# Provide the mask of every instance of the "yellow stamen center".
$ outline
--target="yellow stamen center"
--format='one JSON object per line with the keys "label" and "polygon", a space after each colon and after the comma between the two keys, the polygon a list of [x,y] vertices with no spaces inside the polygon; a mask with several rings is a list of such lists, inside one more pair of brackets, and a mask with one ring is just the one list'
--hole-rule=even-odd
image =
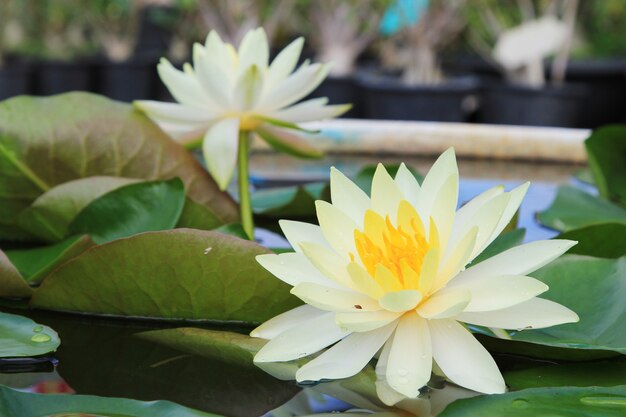
{"label": "yellow stamen center", "polygon": [[264,122],[255,116],[254,114],[245,113],[240,116],[240,123],[239,128],[243,131],[252,131],[256,129]]}
{"label": "yellow stamen center", "polygon": [[415,278],[419,276],[424,258],[430,247],[424,235],[424,230],[420,218],[412,207],[408,204],[401,204],[398,213],[398,225],[394,226],[388,216],[384,219],[376,213],[370,210],[365,214],[364,231],[354,230],[355,245],[359,256],[370,276],[377,280],[377,270],[382,266],[392,273],[402,289],[413,289],[417,283]]}

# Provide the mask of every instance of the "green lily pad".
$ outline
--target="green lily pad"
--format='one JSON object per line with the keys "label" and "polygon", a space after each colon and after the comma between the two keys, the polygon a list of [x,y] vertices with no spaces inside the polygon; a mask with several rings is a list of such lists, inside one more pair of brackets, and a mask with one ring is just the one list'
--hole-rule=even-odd
{"label": "green lily pad", "polygon": [[585,142],[588,158],[589,167],[593,175],[594,181],[598,189],[601,196],[605,199],[617,202],[626,205],[626,171],[625,167],[626,155],[626,126],[618,125],[607,126],[596,129]]}
{"label": "green lily pad", "polygon": [[567,253],[607,258],[618,258],[626,255],[626,224],[616,223],[603,223],[572,230],[559,235],[557,239],[566,239],[578,241],[578,244],[571,248]]}
{"label": "green lily pad", "polygon": [[0,408],[5,416],[38,417],[74,413],[106,416],[127,417],[212,417],[217,415],[203,412],[183,407],[168,401],[157,401],[143,402],[135,400],[119,398],[107,398],[84,395],[36,394],[18,391],[4,386],[0,386]]}
{"label": "green lily pad", "polygon": [[623,417],[626,409],[626,385],[610,387],[570,387],[534,388],[498,395],[485,395],[456,401],[450,404],[438,417],[528,417]]}
{"label": "green lily pad", "polygon": [[205,230],[212,230],[224,225],[224,222],[219,219],[213,212],[202,205],[188,198],[186,198],[183,210],[176,225],[179,228],[187,228]]}
{"label": "green lily pad", "polygon": [[544,387],[578,386],[578,387],[601,386],[607,387],[619,385],[626,385],[626,361],[622,359],[618,361],[607,361],[584,363],[550,365],[508,372],[503,373],[505,380],[510,389],[517,390],[529,388]]}
{"label": "green lily pad", "polygon": [[43,247],[29,249],[13,250],[9,250],[5,253],[19,271],[25,280],[30,284],[38,284],[48,273],[61,264],[85,251],[95,243],[87,236],[73,236],[55,244]]}
{"label": "green lily pad", "polygon": [[129,178],[98,176],[69,181],[54,187],[41,195],[28,207],[19,213],[17,220],[18,225],[24,230],[41,240],[49,242],[57,242],[69,235],[69,225],[79,212],[91,202],[101,196],[117,188],[138,181]]}
{"label": "green lily pad", "polygon": [[565,324],[548,328],[518,332],[513,335],[513,340],[531,342],[556,347],[575,349],[606,350],[626,354],[626,333],[623,328],[626,318],[626,257],[615,259],[594,258],[576,255],[566,255],[530,275],[546,283],[551,288],[542,297],[559,303],[575,311],[581,319],[578,323]]}
{"label": "green lily pad", "polygon": [[251,201],[255,214],[273,218],[311,218],[316,216],[315,201],[322,199],[328,199],[329,195],[328,183],[322,182],[296,186],[272,188],[258,191],[252,194]]}
{"label": "green lily pad", "polygon": [[538,220],[546,226],[564,232],[592,225],[612,222],[626,224],[626,209],[594,196],[572,186],[563,186],[558,189],[556,198],[549,208],[538,214]]}
{"label": "green lily pad", "polygon": [[31,296],[33,290],[31,288],[4,252],[0,250],[0,297],[22,298],[26,298]]}
{"label": "green lily pad", "polygon": [[258,244],[215,232],[186,229],[176,229],[165,231],[144,233],[92,248],[64,264],[53,272],[34,293],[31,305],[37,308],[97,314],[124,316],[242,322],[254,324],[264,321],[298,305],[298,300],[289,293],[290,287],[275,278],[255,261],[255,255],[271,252]]}
{"label": "green lily pad", "polygon": [[180,217],[185,203],[185,190],[181,179],[175,178],[167,181],[154,181],[130,184],[116,189],[104,195],[93,201],[79,213],[70,225],[69,229],[74,234],[89,234],[98,245],[117,239],[130,236],[141,232],[173,229]]}
{"label": "green lily pad", "polygon": [[41,195],[56,186],[77,179],[100,175],[152,180],[179,177],[185,184],[188,197],[210,209],[222,223],[233,223],[238,217],[236,203],[225,193],[221,192],[208,174],[186,150],[172,140],[144,115],[130,105],[117,102],[89,93],[76,92],[49,97],[16,97],[0,103],[0,239],[9,240],[26,236],[17,229],[17,216]]}
{"label": "green lily pad", "polygon": [[0,357],[29,357],[42,355],[56,350],[60,343],[57,333],[49,327],[43,326],[25,317],[0,312]]}

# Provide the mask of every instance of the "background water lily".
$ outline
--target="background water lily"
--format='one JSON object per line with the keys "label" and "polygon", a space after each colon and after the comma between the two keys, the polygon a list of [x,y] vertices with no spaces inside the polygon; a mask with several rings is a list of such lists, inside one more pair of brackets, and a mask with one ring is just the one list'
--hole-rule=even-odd
{"label": "background water lily", "polygon": [[377,391],[383,401],[392,404],[405,397],[415,397],[430,378],[434,362],[449,380],[461,386],[485,393],[501,393],[505,391],[504,381],[493,359],[464,325],[471,324],[500,329],[540,328],[577,321],[579,316],[562,305],[536,297],[549,289],[544,283],[526,275],[558,257],[576,243],[568,240],[537,241],[512,248],[475,265],[470,264],[502,231],[516,212],[528,187],[528,182],[506,193],[501,186],[487,190],[456,211],[458,194],[458,172],[454,152],[451,148],[438,159],[420,186],[404,164],[393,179],[380,164],[372,182],[371,198],[336,169],[331,172],[331,203],[317,202],[317,214],[320,226],[291,221],[281,221],[281,226],[295,253],[257,256],[257,260],[278,278],[293,286],[292,292],[307,304],[275,317],[253,331],[252,336],[271,339],[255,357],[256,362],[288,361],[316,353],[330,345],[334,345],[301,368],[295,376],[298,381],[345,378],[357,373],[379,352]]}
{"label": "background water lily", "polygon": [[317,98],[294,104],[312,92],[328,74],[329,64],[310,64],[307,60],[296,69],[304,41],[300,37],[288,45],[269,65],[269,49],[265,31],[261,28],[247,32],[236,51],[233,45],[224,43],[215,31],[210,32],[204,45],[195,44],[193,51],[193,67],[187,62],[180,72],[164,57],[158,67],[160,77],[178,103],[165,103],[153,101],[136,101],[136,105],[152,118],[163,130],[184,143],[193,142],[201,138],[203,151],[208,169],[222,190],[226,188],[232,177],[235,165],[239,165],[239,187],[242,210],[242,221],[248,234],[252,236],[252,220],[249,210],[248,175],[247,161],[251,136],[254,132],[277,150],[303,157],[320,156],[318,151],[289,132],[289,129],[298,129],[297,123],[335,117],[348,110],[350,105],[327,105],[328,99]]}

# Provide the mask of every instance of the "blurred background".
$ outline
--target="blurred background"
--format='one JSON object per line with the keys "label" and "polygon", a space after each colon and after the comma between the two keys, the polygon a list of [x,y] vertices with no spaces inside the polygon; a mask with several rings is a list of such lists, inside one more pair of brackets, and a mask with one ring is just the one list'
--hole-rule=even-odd
{"label": "blurred background", "polygon": [[74,90],[93,91],[124,102],[136,99],[171,100],[156,72],[156,63],[163,56],[179,67],[190,58],[193,42],[202,42],[211,29],[217,30],[224,40],[237,44],[247,29],[264,26],[273,50],[278,50],[300,35],[307,39],[303,58],[334,63],[331,75],[312,95],[329,97],[332,103],[355,103],[347,117],[377,119],[419,120],[591,128],[626,120],[626,0],[183,0],[0,0],[0,95],[2,99],[21,94],[48,95]]}

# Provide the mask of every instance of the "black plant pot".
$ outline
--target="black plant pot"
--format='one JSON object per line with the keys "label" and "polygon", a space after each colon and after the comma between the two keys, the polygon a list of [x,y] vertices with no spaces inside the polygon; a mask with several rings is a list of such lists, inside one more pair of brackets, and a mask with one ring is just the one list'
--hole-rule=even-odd
{"label": "black plant pot", "polygon": [[35,89],[36,94],[41,95],[51,95],[71,91],[92,91],[93,84],[92,80],[93,68],[93,64],[88,62],[62,62],[46,61],[39,64],[35,79],[36,84]]}
{"label": "black plant pot", "polygon": [[307,99],[319,97],[327,97],[329,100],[329,104],[352,104],[352,108],[340,117],[359,118],[363,117],[362,108],[362,100],[361,91],[356,82],[353,76],[329,76],[313,91]]}
{"label": "black plant pot", "polygon": [[587,96],[584,102],[584,108],[579,117],[579,127],[594,128],[602,125],[626,121],[626,59],[606,59],[604,60],[571,61],[568,66],[566,74],[566,81],[587,86]]}
{"label": "black plant pot", "polygon": [[21,64],[10,64],[0,69],[0,101],[14,96],[30,93],[31,81],[31,69],[29,66]]}
{"label": "black plant pot", "polygon": [[501,83],[491,83],[484,86],[482,104],[478,119],[480,123],[532,126],[578,127],[583,104],[586,96],[586,90],[584,86],[570,84],[560,87],[547,86],[542,88],[535,88],[524,86]]}
{"label": "black plant pot", "polygon": [[464,77],[450,79],[439,85],[408,86],[402,83],[398,78],[377,75],[370,73],[364,73],[359,76],[358,83],[362,88],[364,111],[366,118],[377,119],[410,120],[454,122],[468,122],[475,111],[478,103],[479,81],[473,77]]}
{"label": "black plant pot", "polygon": [[105,61],[100,65],[98,73],[98,92],[111,98],[117,100],[129,102],[141,99],[150,99],[155,97],[154,89],[156,88],[157,77],[156,70],[156,60],[144,59],[142,60],[135,59],[117,63],[115,62]]}

